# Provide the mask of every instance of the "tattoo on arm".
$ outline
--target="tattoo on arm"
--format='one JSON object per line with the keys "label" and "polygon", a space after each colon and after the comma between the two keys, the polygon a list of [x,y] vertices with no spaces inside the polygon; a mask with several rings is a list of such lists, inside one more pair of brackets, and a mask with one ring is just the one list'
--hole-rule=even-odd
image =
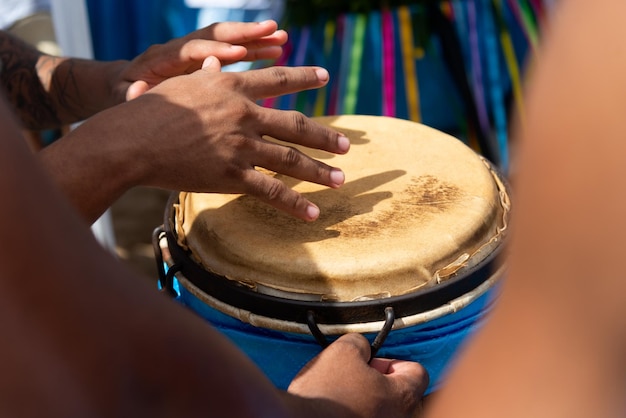
{"label": "tattoo on arm", "polygon": [[[24,42],[0,30],[0,59],[2,63],[2,71],[0,75],[0,81],[5,90],[8,99],[12,104],[25,127],[31,129],[41,129],[60,126],[61,122],[57,114],[57,109],[53,98],[47,90],[41,77],[39,71],[48,71],[47,77],[51,80],[54,69],[57,65],[54,61],[61,58],[46,56]],[[40,60],[43,55],[46,59]]]}
{"label": "tattoo on arm", "polygon": [[40,66],[43,67],[39,70],[40,78],[45,79],[44,84],[48,86],[49,94],[56,100],[57,115],[63,114],[62,121],[66,122],[70,121],[72,122],[84,119],[94,113],[87,109],[87,100],[83,100],[76,75],[77,65],[81,60],[71,59],[60,62],[58,57],[45,56],[40,59]]}

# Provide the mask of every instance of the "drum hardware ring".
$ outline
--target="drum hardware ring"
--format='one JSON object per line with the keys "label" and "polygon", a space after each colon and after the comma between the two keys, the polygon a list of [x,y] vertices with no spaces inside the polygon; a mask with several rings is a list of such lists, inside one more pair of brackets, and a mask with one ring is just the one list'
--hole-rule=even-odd
{"label": "drum hardware ring", "polygon": [[162,250],[160,245],[160,241],[165,237],[164,225],[160,225],[153,230],[152,237],[152,243],[155,256],[156,263],[159,281],[162,285],[165,277],[165,270]]}
{"label": "drum hardware ring", "polygon": [[392,328],[395,321],[395,313],[393,307],[386,307],[384,311],[385,311],[385,322],[382,329],[377,335],[371,345],[371,349],[370,360],[374,358],[380,348],[383,344]]}
{"label": "drum hardware ring", "polygon": [[155,255],[160,287],[161,285],[161,292],[166,293],[173,298],[178,297],[178,294],[174,288],[174,275],[182,269],[182,264],[175,264],[168,268],[167,274],[165,271],[162,249],[161,250],[160,242],[165,236],[164,226],[162,225],[154,229],[152,236],[152,242]]}
{"label": "drum hardware ring", "polygon": [[[385,341],[391,330],[395,321],[395,313],[393,307],[389,306],[384,309],[385,315],[385,322],[382,328],[376,336],[370,347],[371,349],[369,363],[374,358]],[[318,344],[323,348],[328,347],[329,343],[325,335],[321,331],[316,323],[314,310],[307,310],[306,321],[310,331]]]}
{"label": "drum hardware ring", "polygon": [[312,310],[308,310],[306,315],[306,319],[308,327],[316,341],[322,348],[326,348],[329,344],[329,343],[325,335],[321,331],[317,325],[315,318],[315,314]]}
{"label": "drum hardware ring", "polygon": [[177,292],[174,288],[174,278],[175,274],[182,270],[182,264],[173,264],[168,270],[166,274],[164,279],[160,281],[161,287],[161,292],[166,293],[173,298],[177,298],[179,296]]}
{"label": "drum hardware ring", "polygon": [[[166,233],[164,229],[164,225],[160,225],[153,230],[152,239],[153,248],[154,250],[161,291],[174,298],[179,297],[173,285],[175,274],[182,270],[183,263],[174,263],[165,273],[165,269],[162,250],[159,242],[166,237]],[[384,308],[385,316],[385,323],[370,346],[371,349],[369,361],[374,358],[386,339],[393,326],[395,319],[395,312],[393,307],[389,306]],[[312,335],[316,341],[322,348],[326,348],[329,344],[328,340],[318,327],[313,310],[308,310],[306,314],[306,322]]]}

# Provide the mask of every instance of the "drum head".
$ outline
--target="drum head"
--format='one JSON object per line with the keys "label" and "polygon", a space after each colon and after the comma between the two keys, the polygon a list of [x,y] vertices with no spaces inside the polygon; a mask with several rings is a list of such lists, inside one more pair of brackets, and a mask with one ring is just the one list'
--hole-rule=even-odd
{"label": "drum head", "polygon": [[333,189],[271,173],[321,207],[319,220],[308,223],[291,217],[248,196],[216,194],[180,193],[173,205],[174,215],[167,220],[177,243],[197,265],[212,275],[205,280],[225,279],[246,291],[293,301],[347,303],[377,301],[421,293],[464,277],[491,256],[500,245],[506,229],[509,204],[505,186],[489,163],[457,139],[434,129],[409,121],[377,116],[340,116],[315,119],[347,135],[352,145],[348,154],[339,156],[322,151],[298,147],[302,152],[344,170],[347,180],[341,188]]}

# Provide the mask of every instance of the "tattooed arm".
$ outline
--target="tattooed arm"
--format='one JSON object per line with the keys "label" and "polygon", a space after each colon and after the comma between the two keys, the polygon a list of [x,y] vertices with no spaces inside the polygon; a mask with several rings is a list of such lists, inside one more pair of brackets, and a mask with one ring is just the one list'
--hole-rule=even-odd
{"label": "tattooed arm", "polygon": [[30,129],[43,129],[56,127],[85,119],[101,110],[123,101],[125,92],[115,90],[112,83],[125,65],[126,61],[102,62],[79,59],[72,59],[49,56],[38,51],[33,47],[5,32],[0,30],[0,58],[2,62],[2,71],[0,79],[6,93],[23,125]]}
{"label": "tattooed arm", "polygon": [[7,33],[0,30],[0,61],[3,68],[0,78],[9,98],[24,126],[31,129],[51,128],[85,119],[104,109],[134,98],[169,78],[197,71],[208,56],[216,56],[223,65],[239,61],[277,58],[282,52],[281,45],[287,41],[287,34],[277,28],[276,22],[269,21],[258,23],[227,22],[214,24],[162,45],[153,46],[132,61],[122,61],[102,62],[91,60],[55,57],[44,54]]}

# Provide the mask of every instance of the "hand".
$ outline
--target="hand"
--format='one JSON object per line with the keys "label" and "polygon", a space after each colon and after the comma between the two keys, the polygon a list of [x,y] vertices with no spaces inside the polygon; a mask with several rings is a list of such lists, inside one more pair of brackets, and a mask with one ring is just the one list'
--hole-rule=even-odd
{"label": "hand", "polygon": [[368,341],[359,334],[348,334],[338,339],[307,365],[294,379],[288,389],[289,394],[317,400],[316,408],[328,408],[328,411],[319,411],[321,416],[348,416],[372,418],[414,417],[421,412],[421,399],[428,385],[428,374],[422,366],[412,362],[374,358],[369,365],[370,349]]}
{"label": "hand", "polygon": [[[123,193],[131,187],[139,185],[198,192],[243,193],[253,196],[287,213],[308,221],[316,219],[320,210],[312,203],[277,179],[255,169],[260,167],[295,178],[336,188],[342,185],[345,179],[343,172],[311,158],[293,148],[264,140],[264,135],[288,142],[342,154],[348,151],[350,144],[346,137],[295,112],[264,108],[255,103],[258,99],[324,86],[328,81],[328,71],[318,67],[276,67],[243,72],[221,72],[220,61],[210,56],[205,63],[205,67],[191,74],[166,80],[138,98],[98,113],[60,140],[45,148],[39,155],[49,172],[88,221],[93,221]],[[94,185],[98,185],[98,192],[94,194]]]}
{"label": "hand", "polygon": [[265,59],[276,59],[282,52],[282,46],[287,40],[287,32],[278,29],[275,21],[267,21],[257,23],[230,22],[216,23],[193,32],[183,37],[175,39],[163,45],[155,45],[129,63],[125,69],[120,75],[120,87],[126,91],[126,99],[131,100],[168,78],[184,74],[188,74],[200,69],[203,62],[208,56],[213,56],[219,59],[222,65],[226,65],[240,61],[251,61]]}
{"label": "hand", "polygon": [[[338,153],[348,152],[349,142],[346,137],[297,113],[264,108],[254,103],[258,99],[321,86],[329,80],[327,71],[320,68],[288,68],[278,67],[241,73],[220,73],[219,61],[209,58],[202,69],[191,75],[163,83],[137,101],[136,114],[145,114],[149,119],[142,123],[150,134],[143,137],[143,151],[159,149],[162,157],[150,156],[150,169],[142,183],[177,190],[230,193],[246,193],[302,219],[313,220],[319,216],[319,209],[280,181],[258,171],[257,166],[296,178],[336,188],[342,185],[345,179],[343,172],[313,159],[292,148],[268,142],[262,136],[268,135],[281,140]],[[172,164],[172,156],[176,156],[176,164]]]}

